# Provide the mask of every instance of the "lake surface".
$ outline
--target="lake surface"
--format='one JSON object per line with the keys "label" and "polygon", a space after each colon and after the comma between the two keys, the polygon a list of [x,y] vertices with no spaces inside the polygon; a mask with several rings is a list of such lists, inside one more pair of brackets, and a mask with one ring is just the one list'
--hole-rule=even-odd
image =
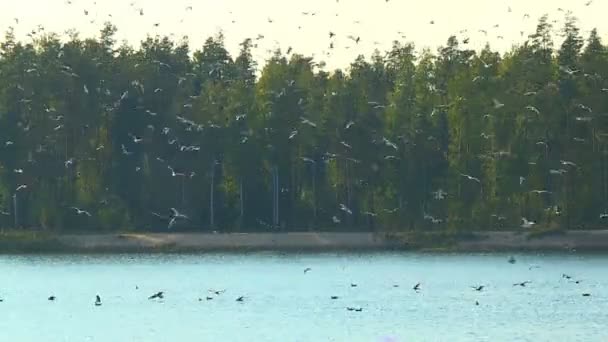
{"label": "lake surface", "polygon": [[[254,254],[169,255],[134,255],[0,256],[0,330],[0,340],[7,341],[362,341],[608,341],[608,255],[570,254],[516,255],[516,264],[507,263],[509,255],[499,254],[486,255],[393,253],[359,254],[296,254],[258,253]],[[148,296],[163,290],[166,297],[162,301],[148,300]],[[101,295],[103,306],[94,306],[95,294]],[[563,272],[582,282],[577,284],[562,277]],[[475,285],[486,285],[481,293],[471,289]],[[220,295],[211,294],[208,289],[227,290]],[[533,282],[524,287],[512,285],[526,280]],[[422,283],[418,293],[411,288],[418,282]],[[362,308],[362,312],[348,311],[347,307]],[[243,303],[234,301],[238,296],[245,296]],[[51,295],[58,297],[53,303],[46,299]]]}

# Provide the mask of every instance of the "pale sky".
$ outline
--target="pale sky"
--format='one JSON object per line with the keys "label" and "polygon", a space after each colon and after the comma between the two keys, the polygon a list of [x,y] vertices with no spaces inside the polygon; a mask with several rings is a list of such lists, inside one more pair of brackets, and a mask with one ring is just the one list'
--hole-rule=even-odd
{"label": "pale sky", "polygon": [[[494,49],[503,51],[522,41],[534,30],[541,15],[546,12],[559,30],[562,26],[564,14],[557,9],[571,10],[578,19],[584,37],[595,26],[604,40],[608,42],[608,20],[604,20],[608,9],[608,0],[594,0],[586,7],[587,0],[388,0],[267,0],[72,0],[70,5],[67,0],[0,0],[0,31],[4,32],[10,26],[14,27],[19,38],[29,40],[26,34],[42,24],[47,30],[62,34],[68,29],[76,29],[84,37],[97,36],[104,21],[111,20],[118,28],[118,40],[126,39],[135,47],[147,35],[174,34],[176,38],[188,36],[192,51],[199,48],[207,37],[223,29],[228,50],[235,56],[242,40],[248,37],[255,38],[259,34],[264,35],[253,55],[261,62],[269,55],[269,50],[280,46],[284,52],[291,46],[295,52],[314,56],[317,61],[326,61],[328,68],[345,67],[359,54],[370,56],[375,47],[383,52],[389,49],[393,40],[411,41],[420,49],[428,47],[434,50],[452,34],[462,37],[470,37],[469,47],[479,49],[489,42]],[[347,36],[361,37],[357,45]],[[329,39],[329,31],[335,32],[336,37]],[[328,49],[333,39],[334,49]],[[143,8],[143,17],[138,13]],[[487,30],[487,35],[478,30]],[[185,9],[192,5],[192,10]]]}

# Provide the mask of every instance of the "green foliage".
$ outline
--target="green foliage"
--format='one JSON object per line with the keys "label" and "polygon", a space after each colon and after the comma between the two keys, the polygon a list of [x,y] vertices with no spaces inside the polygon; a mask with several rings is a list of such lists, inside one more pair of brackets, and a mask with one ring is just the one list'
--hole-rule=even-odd
{"label": "green foliage", "polygon": [[448,242],[470,230],[517,229],[524,218],[537,222],[538,231],[602,226],[608,203],[608,52],[594,29],[585,42],[572,16],[566,18],[563,44],[554,47],[549,20],[544,16],[529,39],[502,56],[487,46],[479,52],[467,49],[454,35],[436,53],[426,50],[418,55],[413,44],[396,42],[387,54],[376,53],[368,60],[360,56],[344,71],[323,72],[312,58],[296,54],[284,55],[278,50],[259,70],[252,56],[253,41],[245,40],[237,57],[226,50],[222,33],[208,39],[200,49],[191,52],[188,42],[158,36],[145,39],[139,48],[116,46],[116,28],[107,22],[96,39],[83,39],[74,33],[63,43],[55,34],[40,35],[29,43],[17,41],[10,30],[0,45],[0,225],[75,231],[166,230],[171,207],[189,216],[172,227],[177,230],[253,231],[318,229],[387,231],[393,234],[412,230],[422,246],[436,239]]}

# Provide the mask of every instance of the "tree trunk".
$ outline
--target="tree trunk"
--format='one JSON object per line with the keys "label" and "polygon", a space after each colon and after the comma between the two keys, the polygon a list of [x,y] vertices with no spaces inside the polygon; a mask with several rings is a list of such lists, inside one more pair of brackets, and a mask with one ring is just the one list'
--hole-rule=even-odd
{"label": "tree trunk", "polygon": [[313,168],[312,177],[313,198],[313,215],[314,221],[316,224],[317,216],[317,208],[316,199],[317,201],[316,194],[316,164],[313,163],[312,168]]}
{"label": "tree trunk", "polygon": [[214,191],[215,171],[215,159],[213,162],[212,160],[211,171],[210,193],[210,226],[212,229],[215,225],[214,218]]}
{"label": "tree trunk", "polygon": [[240,215],[241,225],[243,220],[244,214],[244,200],[243,185],[243,181],[241,178],[239,186],[239,192],[240,196],[239,200],[240,204]]}
{"label": "tree trunk", "polygon": [[278,166],[274,167],[276,168],[275,174],[276,180],[275,199],[276,211],[275,225],[278,227],[280,224],[280,211],[279,213],[280,208],[279,204],[280,194],[280,185],[279,170]]}
{"label": "tree trunk", "polygon": [[17,193],[14,193],[12,197],[13,197],[13,202],[14,220],[14,228],[17,229],[18,227],[18,216],[17,197]]}

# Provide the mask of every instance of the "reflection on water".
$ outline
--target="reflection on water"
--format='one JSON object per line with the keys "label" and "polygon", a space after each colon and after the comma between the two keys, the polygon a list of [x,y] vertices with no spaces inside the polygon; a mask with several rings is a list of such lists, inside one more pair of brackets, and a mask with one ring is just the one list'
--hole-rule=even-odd
{"label": "reflection on water", "polygon": [[[608,255],[518,255],[514,264],[508,262],[509,255],[369,254],[259,254],[52,256],[0,256],[0,329],[4,341],[356,341],[607,341],[608,333],[604,328],[608,318]],[[164,299],[148,300],[149,295],[164,291]],[[94,306],[96,294],[101,296],[102,306]],[[417,292],[411,288],[419,281],[421,289]],[[483,291],[475,291],[472,286],[484,285]],[[55,301],[46,300],[51,295],[57,296]],[[513,284],[529,281],[524,287]]]}

